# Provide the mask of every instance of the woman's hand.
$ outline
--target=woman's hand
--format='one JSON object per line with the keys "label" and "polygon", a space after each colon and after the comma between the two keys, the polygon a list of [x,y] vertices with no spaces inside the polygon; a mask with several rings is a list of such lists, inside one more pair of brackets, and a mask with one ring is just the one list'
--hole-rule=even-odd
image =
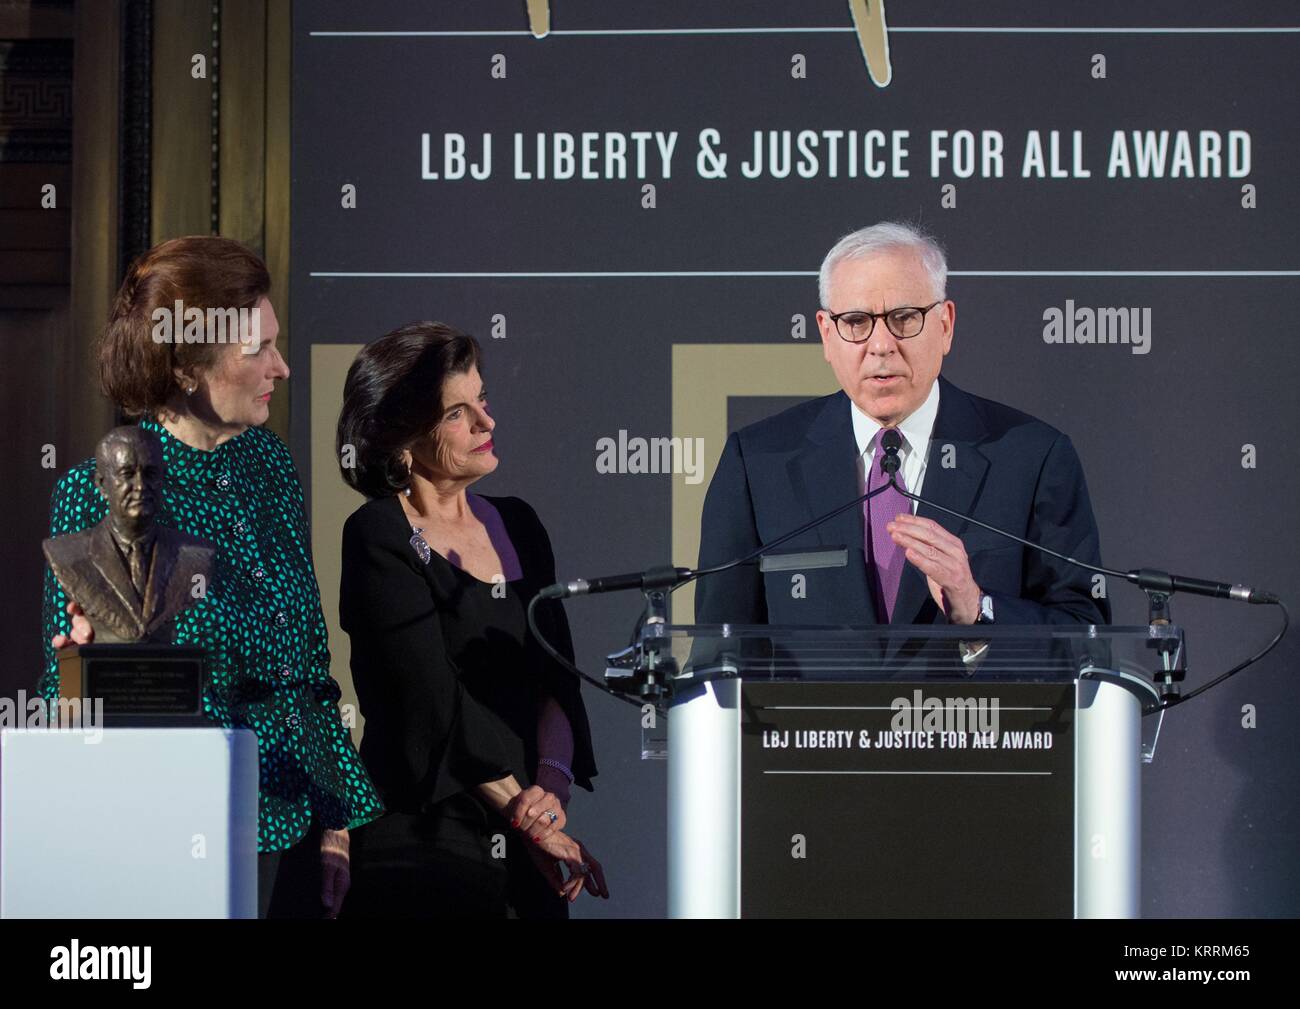
{"label": "woman's hand", "polygon": [[94,637],[93,628],[80,607],[76,602],[70,601],[66,604],[65,610],[72,618],[71,635],[56,634],[51,638],[51,645],[56,651],[72,644],[83,645],[93,643]]}
{"label": "woman's hand", "polygon": [[534,785],[521,791],[510,800],[502,814],[513,827],[520,830],[529,840],[539,843],[563,830],[567,820],[563,805],[555,794]]}
{"label": "woman's hand", "polygon": [[323,830],[321,838],[322,885],[321,900],[326,910],[326,918],[337,918],[350,885],[350,841],[348,830]]}
{"label": "woman's hand", "polygon": [[[558,831],[539,843],[527,845],[528,851],[539,871],[556,892],[572,904],[585,887],[593,896],[607,898],[609,894],[601,865],[579,841]],[[564,878],[562,867],[567,868],[570,874],[568,880]]]}

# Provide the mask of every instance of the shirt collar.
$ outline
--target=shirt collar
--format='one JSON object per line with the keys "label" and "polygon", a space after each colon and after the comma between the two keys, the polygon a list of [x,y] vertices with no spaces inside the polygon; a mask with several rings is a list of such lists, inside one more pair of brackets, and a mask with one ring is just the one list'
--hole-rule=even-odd
{"label": "shirt collar", "polygon": [[120,537],[111,520],[107,520],[106,523],[113,541],[123,556],[129,559],[133,552],[142,549],[146,557],[156,537],[156,527],[151,523],[143,536],[133,541],[127,541]]}
{"label": "shirt collar", "polygon": [[[926,444],[931,436],[938,410],[940,392],[937,377],[927,397],[920,406],[897,426],[904,441],[904,452],[910,452]],[[850,401],[852,424],[860,458],[865,457],[881,427],[880,423],[867,415],[855,404]]]}

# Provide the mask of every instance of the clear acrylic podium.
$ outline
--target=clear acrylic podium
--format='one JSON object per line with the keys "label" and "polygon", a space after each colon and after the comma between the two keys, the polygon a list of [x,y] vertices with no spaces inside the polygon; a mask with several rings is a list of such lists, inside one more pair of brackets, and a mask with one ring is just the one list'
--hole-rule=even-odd
{"label": "clear acrylic podium", "polygon": [[1160,702],[1161,671],[1181,667],[1183,640],[1178,627],[1002,626],[880,626],[860,629],[657,625],[645,627],[638,648],[640,666],[668,691],[669,913],[671,917],[936,916],[1135,917],[1139,914],[1141,765],[1153,759],[1162,713],[1149,714]]}

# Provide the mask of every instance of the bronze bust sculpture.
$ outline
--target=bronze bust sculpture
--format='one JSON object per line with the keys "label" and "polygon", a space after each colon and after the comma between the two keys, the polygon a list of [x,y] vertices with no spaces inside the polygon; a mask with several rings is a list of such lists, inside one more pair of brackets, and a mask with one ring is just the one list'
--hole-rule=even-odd
{"label": "bronze bust sculpture", "polygon": [[43,540],[43,550],[54,575],[71,600],[81,607],[95,632],[96,643],[131,642],[171,642],[171,619],[197,601],[196,575],[206,588],[216,551],[212,543],[155,523],[164,470],[161,444],[154,434],[129,425],[111,430],[97,445],[94,482],[109,504],[109,515],[96,525],[84,531]]}

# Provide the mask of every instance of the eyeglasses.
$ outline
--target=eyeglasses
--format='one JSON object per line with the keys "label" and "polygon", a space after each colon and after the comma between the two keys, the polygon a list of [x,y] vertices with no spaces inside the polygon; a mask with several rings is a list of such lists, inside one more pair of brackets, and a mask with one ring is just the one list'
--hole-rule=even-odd
{"label": "eyeglasses", "polygon": [[836,314],[829,314],[829,318],[833,321],[840,337],[847,342],[862,343],[869,340],[878,319],[883,318],[889,331],[898,339],[908,339],[919,335],[925,325],[927,313],[946,299],[941,299],[925,307],[897,307],[881,315],[856,309]]}

